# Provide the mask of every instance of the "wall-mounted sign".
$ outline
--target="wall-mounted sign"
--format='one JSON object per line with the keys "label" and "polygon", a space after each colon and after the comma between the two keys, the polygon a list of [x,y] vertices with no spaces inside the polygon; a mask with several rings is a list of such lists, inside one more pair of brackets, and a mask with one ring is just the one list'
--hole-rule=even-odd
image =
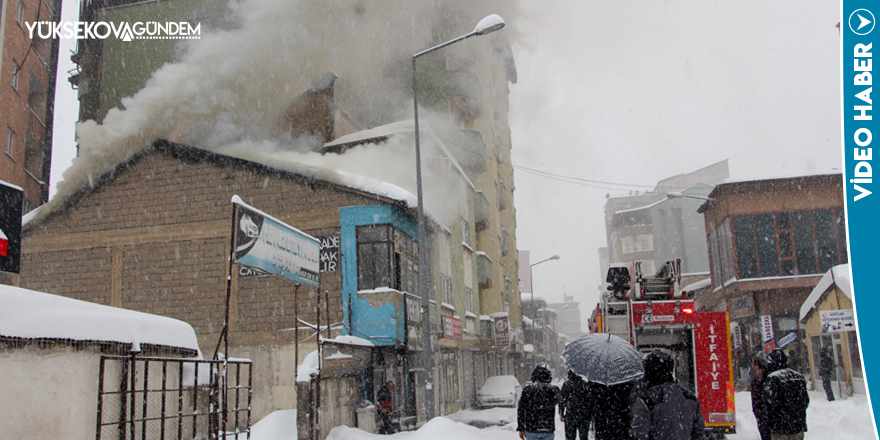
{"label": "wall-mounted sign", "polygon": [[256,268],[271,274],[280,275],[291,280],[314,286],[319,286],[319,261],[320,241],[244,203],[237,195],[232,200],[234,207],[233,262]]}
{"label": "wall-mounted sign", "polygon": [[334,272],[339,271],[340,259],[339,260],[340,240],[340,236],[337,234],[333,235],[320,236],[316,237],[320,240],[320,272]]}
{"label": "wall-mounted sign", "polygon": [[756,313],[753,296],[752,294],[748,294],[730,300],[730,311],[732,319],[737,319],[752,316]]}
{"label": "wall-mounted sign", "polygon": [[19,273],[20,266],[22,205],[23,201],[22,188],[0,181],[0,271],[4,272]]}
{"label": "wall-mounted sign", "polygon": [[462,340],[462,326],[460,318],[443,315],[444,333],[444,337],[455,340]]}
{"label": "wall-mounted sign", "polygon": [[856,329],[854,314],[852,309],[845,309],[843,310],[834,310],[820,311],[821,328],[823,333],[832,333],[850,331],[855,331]]}
{"label": "wall-mounted sign", "polygon": [[258,269],[242,265],[239,265],[239,279],[244,279],[266,277],[271,275]]}

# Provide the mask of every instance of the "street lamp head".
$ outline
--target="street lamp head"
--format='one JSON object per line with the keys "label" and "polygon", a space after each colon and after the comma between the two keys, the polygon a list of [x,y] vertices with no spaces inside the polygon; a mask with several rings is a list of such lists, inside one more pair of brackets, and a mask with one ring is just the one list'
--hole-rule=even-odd
{"label": "street lamp head", "polygon": [[554,255],[550,257],[549,260],[559,260],[560,258],[560,256],[558,255]]}
{"label": "street lamp head", "polygon": [[683,194],[679,192],[670,192],[666,194],[667,199],[671,199],[682,198],[683,196]]}
{"label": "street lamp head", "polygon": [[496,31],[504,27],[506,23],[498,14],[492,14],[479,21],[475,28],[473,32],[477,35],[485,35],[492,32]]}

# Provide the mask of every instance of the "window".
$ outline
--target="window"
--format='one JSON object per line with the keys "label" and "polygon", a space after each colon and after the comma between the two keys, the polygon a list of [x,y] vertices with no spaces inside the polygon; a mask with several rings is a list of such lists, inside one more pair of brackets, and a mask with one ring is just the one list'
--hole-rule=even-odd
{"label": "window", "polygon": [[453,301],[452,284],[451,279],[445,275],[441,275],[441,294],[442,302],[452,305]]}
{"label": "window", "polygon": [[733,228],[737,268],[738,278],[752,278],[825,273],[833,266],[847,262],[845,247],[845,225],[841,208],[783,213],[739,216],[733,217]]}
{"label": "window", "polygon": [[466,286],[464,290],[465,292],[465,308],[467,312],[473,312],[474,310],[473,299],[474,301],[473,294],[473,289],[467,287]]}
{"label": "window", "polygon": [[358,271],[358,290],[367,290],[382,287],[392,287],[391,278],[391,243],[389,235],[390,225],[371,225],[357,227]]}
{"label": "window", "polygon": [[468,245],[469,247],[471,243],[470,236],[469,224],[468,221],[462,218],[461,220],[461,224],[462,232],[461,231],[462,238],[462,242]]}
{"label": "window", "polygon": [[12,69],[12,73],[10,83],[12,87],[14,90],[18,90],[18,84],[19,72],[20,68],[17,63],[13,61]]}
{"label": "window", "polygon": [[14,134],[11,129],[7,128],[6,137],[5,150],[6,154],[12,157],[13,153],[14,135]]}
{"label": "window", "polygon": [[15,18],[16,23],[17,23],[21,26],[23,26],[24,6],[23,4],[20,0],[17,5],[17,8]]}
{"label": "window", "polygon": [[502,230],[502,238],[501,243],[502,255],[504,256],[508,255],[510,250],[509,241],[509,236],[506,230]]}
{"label": "window", "polygon": [[419,280],[418,271],[418,246],[416,242],[404,233],[386,224],[361,226],[357,228],[358,290],[367,290],[382,287],[387,287],[411,293],[418,293]]}

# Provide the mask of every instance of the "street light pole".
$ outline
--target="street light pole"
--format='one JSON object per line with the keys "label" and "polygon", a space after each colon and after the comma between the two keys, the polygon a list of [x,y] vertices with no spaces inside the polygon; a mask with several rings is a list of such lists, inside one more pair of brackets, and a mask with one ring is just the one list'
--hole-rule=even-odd
{"label": "street light pole", "polygon": [[[530,276],[529,280],[530,284],[532,324],[532,330],[534,335],[536,329],[534,321],[537,315],[536,306],[534,299],[533,278],[533,267],[542,263],[553,260],[559,260],[561,256],[557,255],[553,255],[553,256],[530,265]],[[543,330],[542,332],[542,343],[544,337]],[[543,343],[542,348],[543,350]]]}
{"label": "street light pole", "polygon": [[472,32],[412,55],[412,71],[414,114],[415,153],[416,167],[419,252],[419,291],[421,298],[421,314],[423,354],[423,366],[426,380],[424,398],[425,402],[426,420],[434,419],[433,362],[433,352],[431,346],[430,310],[428,296],[429,291],[427,262],[428,250],[427,226],[425,220],[423,196],[418,108],[416,69],[416,61],[418,57],[474,36],[484,35],[500,29],[505,26],[505,22],[500,16],[493,14],[482,19]]}

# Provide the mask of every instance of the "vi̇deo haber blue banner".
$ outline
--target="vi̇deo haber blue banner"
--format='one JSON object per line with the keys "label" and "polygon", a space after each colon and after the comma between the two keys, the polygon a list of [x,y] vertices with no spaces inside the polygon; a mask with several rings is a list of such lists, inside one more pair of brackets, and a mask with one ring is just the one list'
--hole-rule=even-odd
{"label": "vi\u0307deo haber blue banner", "polygon": [[877,294],[876,281],[871,277],[876,271],[876,260],[880,246],[880,188],[873,183],[873,134],[877,135],[880,142],[879,115],[875,117],[872,101],[874,55],[880,47],[877,43],[880,30],[875,24],[875,19],[880,13],[880,2],[858,1],[843,1],[840,28],[841,33],[843,154],[844,160],[844,182],[849,243],[849,257],[852,274],[852,289],[866,382],[870,396],[876,436],[878,423],[876,410],[880,406],[880,343],[875,336],[880,334],[880,321],[874,317],[872,311],[880,309],[880,298]]}

